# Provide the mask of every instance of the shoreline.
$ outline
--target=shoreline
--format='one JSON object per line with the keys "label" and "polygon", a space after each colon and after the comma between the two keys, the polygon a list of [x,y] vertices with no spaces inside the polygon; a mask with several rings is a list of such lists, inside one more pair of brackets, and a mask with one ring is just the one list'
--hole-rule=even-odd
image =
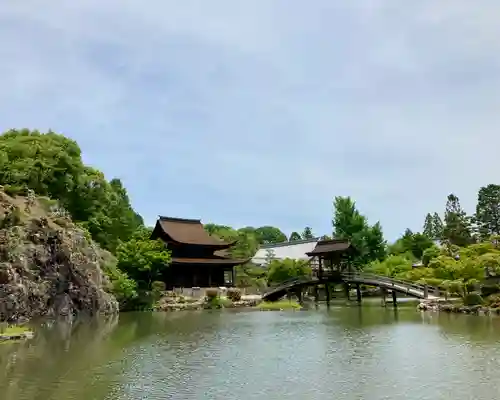
{"label": "shoreline", "polygon": [[424,312],[439,312],[443,313],[466,314],[476,315],[480,316],[493,315],[500,315],[500,308],[492,308],[484,305],[480,305],[466,306],[462,304],[450,302],[451,301],[421,301],[417,307],[417,311]]}

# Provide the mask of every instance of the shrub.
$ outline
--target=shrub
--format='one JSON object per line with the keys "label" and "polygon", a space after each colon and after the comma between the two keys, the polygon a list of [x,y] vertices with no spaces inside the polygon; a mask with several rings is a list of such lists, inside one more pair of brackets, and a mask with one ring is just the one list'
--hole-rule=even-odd
{"label": "shrub", "polygon": [[473,292],[465,295],[463,299],[463,302],[465,306],[471,306],[480,305],[484,302],[482,297],[479,293],[475,292]]}
{"label": "shrub", "polygon": [[227,296],[231,301],[236,302],[241,300],[241,290],[237,288],[229,288],[227,292]]}
{"label": "shrub", "polygon": [[152,291],[159,292],[164,292],[166,289],[166,284],[162,281],[153,281],[151,286],[152,290]]}
{"label": "shrub", "polygon": [[219,294],[219,291],[216,289],[207,289],[205,292],[205,296],[209,299],[217,298]]}
{"label": "shrub", "polygon": [[489,284],[481,286],[481,294],[483,297],[487,297],[493,294],[495,294],[500,293],[500,285],[496,284]]}
{"label": "shrub", "polygon": [[490,308],[500,308],[500,295],[496,294],[489,296],[486,301]]}
{"label": "shrub", "polygon": [[5,193],[10,196],[13,197],[25,195],[27,194],[27,188],[23,186],[13,185],[7,184],[3,186],[3,188]]}

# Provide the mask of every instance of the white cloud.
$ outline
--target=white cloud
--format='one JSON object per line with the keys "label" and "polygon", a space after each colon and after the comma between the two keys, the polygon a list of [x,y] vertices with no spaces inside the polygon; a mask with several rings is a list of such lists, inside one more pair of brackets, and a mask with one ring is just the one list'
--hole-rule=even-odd
{"label": "white cloud", "polygon": [[316,231],[328,231],[333,195],[352,195],[372,220],[381,220],[391,239],[408,226],[418,230],[426,212],[443,210],[446,195],[454,190],[471,212],[479,185],[496,182],[500,161],[496,156],[500,81],[500,27],[497,22],[500,4],[490,0],[478,6],[466,0],[405,2],[375,1],[270,2],[198,1],[86,1],[76,2],[24,0],[0,7],[0,38],[1,128],[28,127],[61,131],[79,140],[87,160],[111,175],[122,176],[137,208],[150,222],[158,213],[200,217],[222,223],[238,225],[275,224],[290,232],[311,224]]}

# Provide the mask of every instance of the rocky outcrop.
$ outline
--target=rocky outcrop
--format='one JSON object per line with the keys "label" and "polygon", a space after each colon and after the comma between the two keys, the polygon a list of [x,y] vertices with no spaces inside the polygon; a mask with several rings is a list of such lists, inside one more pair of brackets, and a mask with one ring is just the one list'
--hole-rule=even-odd
{"label": "rocky outcrop", "polygon": [[105,290],[108,284],[107,279],[101,269],[102,258],[101,251],[90,239],[86,238],[84,231],[73,225],[67,217],[48,213],[37,199],[31,198],[10,197],[0,190],[0,320],[12,322],[26,320],[36,317],[47,316],[55,317],[82,314],[92,315],[99,314],[110,314],[118,312],[118,304],[115,298]]}

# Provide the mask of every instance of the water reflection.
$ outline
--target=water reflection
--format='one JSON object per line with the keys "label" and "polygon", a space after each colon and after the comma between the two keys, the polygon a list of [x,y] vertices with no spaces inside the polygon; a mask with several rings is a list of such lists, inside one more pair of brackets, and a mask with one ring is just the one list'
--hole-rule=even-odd
{"label": "water reflection", "polygon": [[71,324],[64,323],[48,324],[37,328],[33,341],[0,345],[0,397],[5,400],[100,399],[186,399],[255,398],[278,399],[296,397],[312,399],[398,399],[451,398],[455,400],[496,398],[500,376],[500,318],[445,314],[419,313],[412,307],[355,307],[336,306],[303,312],[267,312],[133,313],[106,319],[81,320]]}

